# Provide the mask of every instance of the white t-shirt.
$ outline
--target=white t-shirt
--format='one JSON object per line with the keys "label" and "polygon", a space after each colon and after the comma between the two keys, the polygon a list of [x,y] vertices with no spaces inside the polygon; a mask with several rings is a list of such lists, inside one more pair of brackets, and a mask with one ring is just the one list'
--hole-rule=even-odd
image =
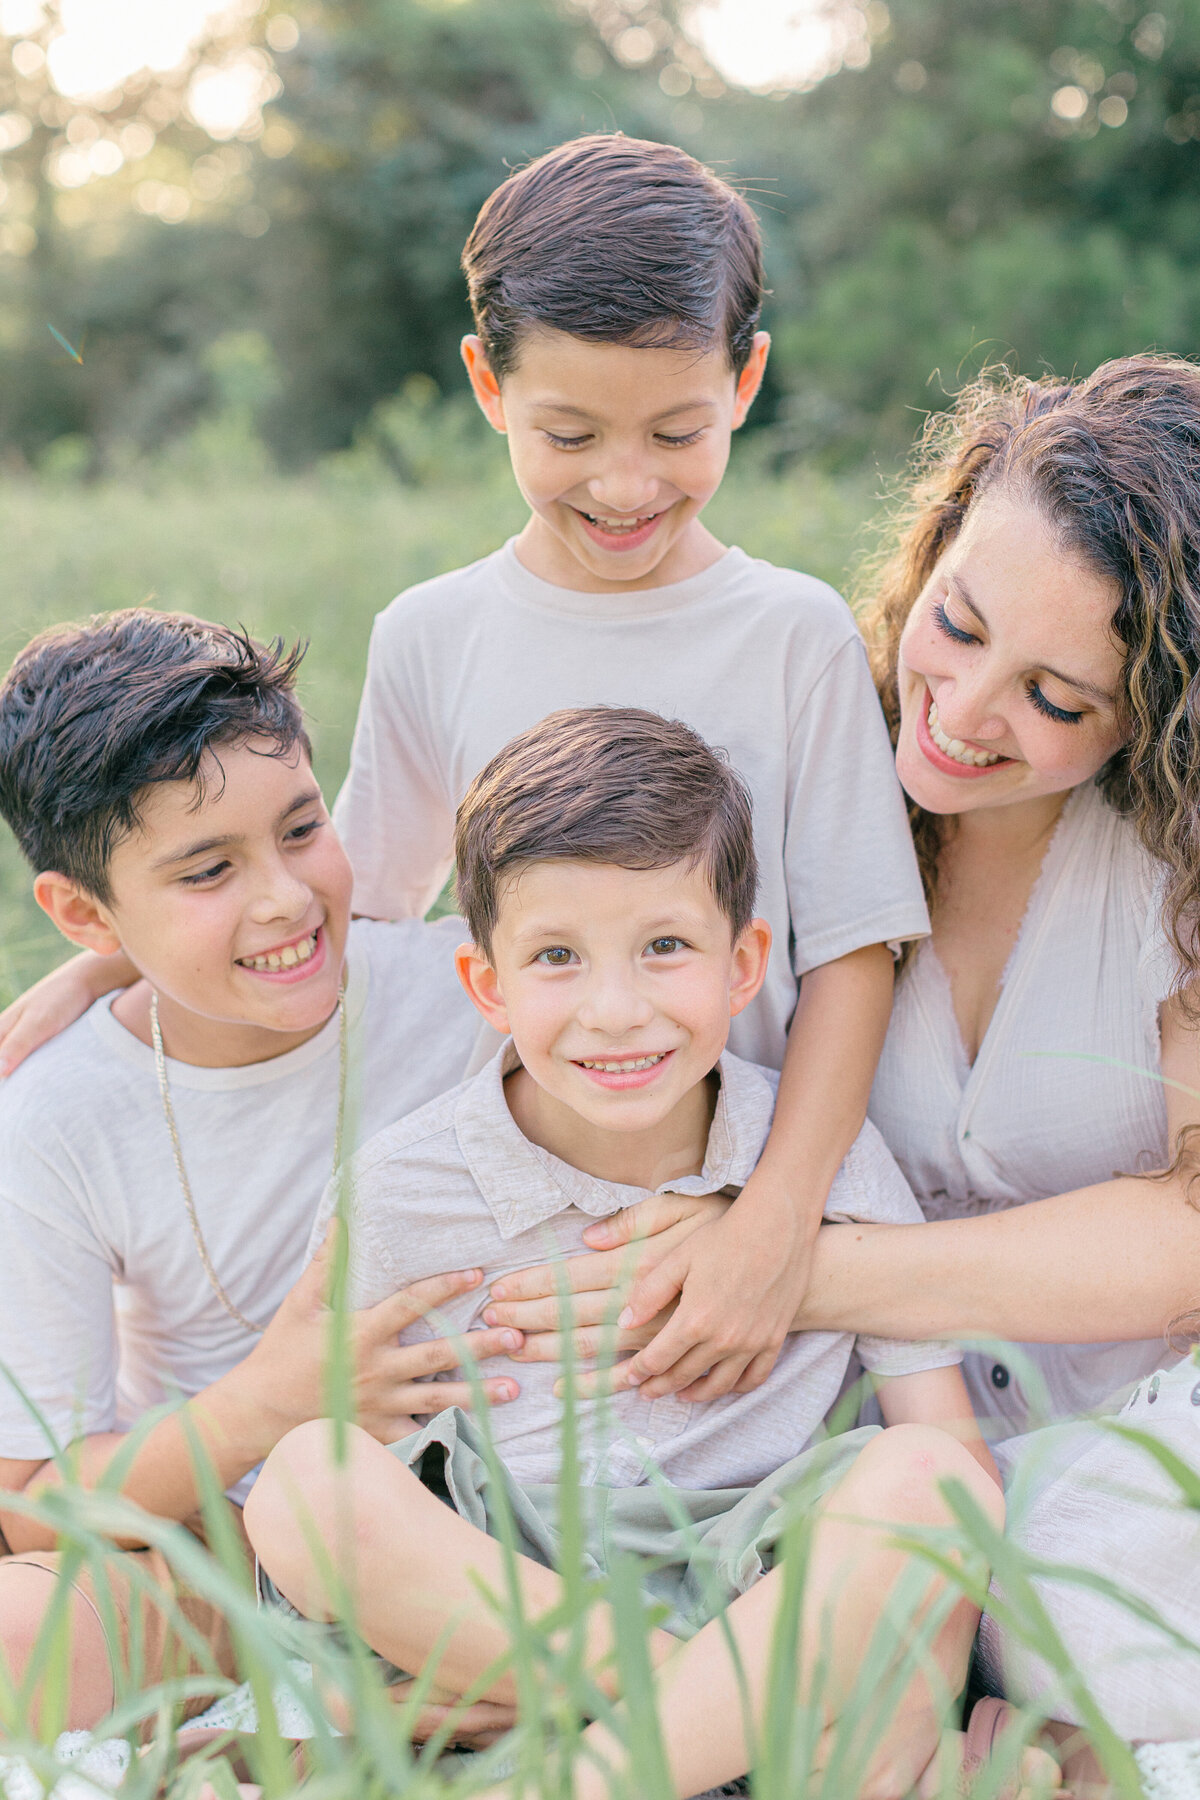
{"label": "white t-shirt", "polygon": [[[169,1394],[193,1395],[245,1358],[257,1340],[224,1311],[206,1276],[185,1214],[151,1050],[113,1018],[110,996],[27,1061],[0,1088],[0,1456],[29,1459],[49,1454],[45,1434],[2,1371],[16,1379],[60,1441],[122,1427]],[[230,1297],[252,1321],[267,1323],[301,1271],[320,1196],[330,1177],[337,1112],[339,1029],[336,1015],[313,1039],[285,1055],[247,1067],[209,1068],[168,1061],[171,1096],[196,1209],[213,1264]],[[477,1018],[455,975],[452,952],[464,935],[460,919],[356,924],[351,927],[347,984],[350,1072],[346,1127],[347,1151],[459,1081],[475,1041]]]}
{"label": "white t-shirt", "polygon": [[729,1047],[742,1058],[779,1068],[802,974],[865,945],[924,935],[928,921],[891,750],[853,616],[824,582],[729,550],[704,572],[676,584],[628,594],[581,593],[548,584],[524,568],[511,541],[491,557],[403,592],[376,620],[349,775],[335,806],[335,820],[356,871],[355,910],[382,919],[425,915],[451,868],[455,811],[473,777],[510,739],[558,708],[603,704],[637,706],[686,721],[712,745],[724,748],[751,789],[761,879],[757,909],[775,933],[768,976],[759,997],[733,1023]]}
{"label": "white t-shirt", "polygon": [[[868,1111],[900,1165],[928,1219],[945,1219],[1001,1210],[1164,1164],[1168,1159],[1166,1109],[1160,1079],[1159,1008],[1173,990],[1178,974],[1159,925],[1159,870],[1141,846],[1134,827],[1090,783],[1071,794],[1052,839],[1003,978],[999,1001],[973,1066],[968,1064],[955,1018],[949,981],[930,943],[923,945],[900,981]],[[1131,1386],[1165,1358],[1162,1338],[1144,1342],[1021,1346],[1041,1373],[1051,1418],[1069,1417],[1121,1399]],[[963,1368],[977,1411],[998,1437],[1042,1422],[1042,1410],[1014,1364],[969,1352]]]}

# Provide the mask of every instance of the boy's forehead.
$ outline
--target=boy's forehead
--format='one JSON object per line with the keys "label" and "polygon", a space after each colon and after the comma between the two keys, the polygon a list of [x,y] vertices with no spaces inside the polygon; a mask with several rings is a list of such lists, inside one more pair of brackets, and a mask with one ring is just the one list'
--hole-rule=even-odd
{"label": "boy's forehead", "polygon": [[734,374],[723,346],[642,347],[625,343],[596,342],[539,327],[523,333],[515,365],[504,381],[505,390],[544,410],[603,418],[630,411],[649,418],[717,404],[734,385]]}
{"label": "boy's forehead", "polygon": [[712,918],[721,912],[706,871],[700,862],[684,861],[657,868],[641,869],[581,859],[543,859],[519,865],[508,871],[497,886],[497,927],[519,934],[540,929],[553,918],[562,925],[623,924],[632,927],[648,921]]}
{"label": "boy's forehead", "polygon": [[249,833],[272,828],[281,815],[320,797],[320,790],[303,746],[296,744],[283,750],[267,741],[216,745],[205,752],[196,777],[155,782],[137,797],[138,828],[134,836],[155,860],[177,854],[180,842],[209,836],[210,832]]}

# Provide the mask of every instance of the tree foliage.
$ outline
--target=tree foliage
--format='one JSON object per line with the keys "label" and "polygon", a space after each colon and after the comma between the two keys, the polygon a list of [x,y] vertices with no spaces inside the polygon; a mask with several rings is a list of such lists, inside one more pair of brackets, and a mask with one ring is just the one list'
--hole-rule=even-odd
{"label": "tree foliage", "polygon": [[[29,119],[2,160],[9,195],[0,222],[0,452],[35,461],[68,437],[95,466],[164,444],[215,411],[240,408],[283,463],[299,463],[350,444],[379,404],[417,376],[457,393],[457,341],[468,320],[457,257],[477,207],[509,167],[578,131],[610,128],[677,141],[745,181],[768,232],[774,383],[760,412],[780,450],[837,459],[891,451],[910,436],[914,417],[989,357],[1064,371],[1149,344],[1190,352],[1200,329],[1200,240],[1197,187],[1200,128],[1200,0],[1036,0],[829,0],[862,52],[807,92],[759,96],[722,88],[694,41],[694,8],[664,0],[302,0],[295,47],[271,50],[271,13],[248,11],[241,37],[270,73],[264,128],[216,145],[188,117],[182,77],[135,83],[82,109],[58,98],[30,67],[0,66],[0,120]],[[66,149],[153,119],[153,148],[119,175],[67,192],[55,178]],[[64,351],[47,324],[84,350],[81,364]]]}

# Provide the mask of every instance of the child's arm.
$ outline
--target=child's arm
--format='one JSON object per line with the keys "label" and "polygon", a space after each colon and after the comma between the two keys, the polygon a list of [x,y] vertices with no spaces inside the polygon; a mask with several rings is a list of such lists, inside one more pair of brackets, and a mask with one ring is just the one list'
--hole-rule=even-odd
{"label": "child's arm", "polygon": [[84,950],[38,981],[0,1013],[0,1079],[10,1074],[32,1052],[70,1026],[99,999],[115,989],[127,987],[139,978],[137,971],[123,952],[108,957]]}
{"label": "child's arm", "polygon": [[882,1415],[887,1426],[909,1423],[918,1423],[936,1426],[958,1439],[991,1478],[1001,1486],[999,1473],[990,1451],[983,1438],[959,1366],[933,1368],[880,1382],[877,1392]]}
{"label": "child's arm", "polygon": [[788,1040],[772,1129],[757,1168],[725,1217],[694,1232],[680,1248],[635,1282],[620,1324],[626,1329],[643,1325],[681,1295],[671,1322],[634,1359],[631,1372],[647,1399],[682,1390],[688,1400],[705,1400],[759,1386],[773,1366],[808,1283],[812,1248],[835,1174],[864,1123],[871,1083],[890,1017],[894,961],[885,944],[869,945],[806,974]]}

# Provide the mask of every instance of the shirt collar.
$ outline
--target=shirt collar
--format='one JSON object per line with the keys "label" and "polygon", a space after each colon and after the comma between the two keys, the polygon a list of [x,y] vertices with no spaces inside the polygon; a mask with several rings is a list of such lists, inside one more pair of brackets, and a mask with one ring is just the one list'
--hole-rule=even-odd
{"label": "shirt collar", "polygon": [[[526,1139],[511,1116],[504,1094],[504,1078],[521,1064],[511,1038],[461,1093],[455,1109],[455,1131],[465,1163],[505,1240],[538,1226],[571,1206],[600,1219],[647,1197],[646,1189],[605,1181],[581,1171]],[[702,1195],[744,1185],[757,1162],[770,1127],[774,1106],[774,1086],[763,1071],[727,1052],[718,1060],[719,1092],[701,1173],[666,1183],[658,1191]]]}

